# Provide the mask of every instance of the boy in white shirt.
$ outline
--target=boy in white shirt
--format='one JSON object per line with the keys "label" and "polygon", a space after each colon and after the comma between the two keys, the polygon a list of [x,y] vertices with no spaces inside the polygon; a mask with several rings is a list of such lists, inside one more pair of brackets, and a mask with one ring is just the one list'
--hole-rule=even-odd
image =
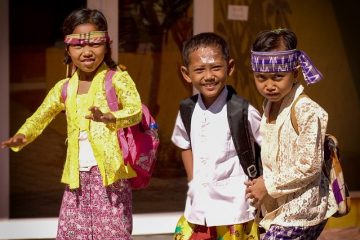
{"label": "boy in white shirt", "polygon": [[174,239],[232,239],[259,239],[259,233],[257,225],[254,221],[255,210],[246,199],[244,182],[261,174],[260,163],[256,157],[255,150],[260,144],[259,126],[261,118],[259,112],[244,99],[237,95],[234,89],[226,84],[226,79],[234,72],[234,60],[230,58],[228,45],[223,38],[214,33],[201,33],[194,36],[185,43],[182,54],[184,64],[181,68],[182,75],[187,82],[192,84],[199,93],[181,102],[172,137],[172,142],[182,150],[181,154],[189,182],[185,211],[178,223],[175,232]]}

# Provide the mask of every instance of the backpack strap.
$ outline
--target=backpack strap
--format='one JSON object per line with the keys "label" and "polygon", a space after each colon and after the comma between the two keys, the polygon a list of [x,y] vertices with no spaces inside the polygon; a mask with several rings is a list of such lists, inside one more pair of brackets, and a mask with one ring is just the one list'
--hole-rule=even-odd
{"label": "backpack strap", "polygon": [[198,94],[197,94],[180,102],[180,115],[182,119],[184,126],[189,137],[190,140],[191,124],[191,119],[195,106],[196,103],[198,99]]}
{"label": "backpack strap", "polygon": [[[112,84],[112,78],[115,73],[115,71],[111,69],[108,69],[110,70],[106,73],[105,80],[105,90],[107,102],[108,106],[111,111],[115,111],[119,110],[119,105],[117,97],[116,92]],[[127,159],[130,153],[129,150],[126,138],[125,133],[121,128],[117,132],[120,146],[123,154],[125,164],[129,163],[128,162]]]}
{"label": "backpack strap", "polygon": [[61,93],[61,100],[64,104],[65,103],[67,96],[67,87],[68,89],[69,80],[66,80],[62,86]]}
{"label": "backpack strap", "polygon": [[262,167],[260,159],[260,148],[255,142],[255,150],[256,156],[254,156],[253,151],[252,145],[250,139],[249,127],[248,116],[248,111],[249,103],[244,99],[237,95],[235,90],[231,86],[227,86],[228,91],[227,102],[227,112],[229,125],[234,145],[242,167],[245,173],[252,179],[257,177],[261,175],[261,169]]}
{"label": "backpack strap", "polygon": [[112,84],[112,78],[115,73],[115,71],[111,69],[106,73],[105,80],[105,87],[106,97],[109,108],[111,111],[115,111],[119,110],[119,108],[117,96]]}
{"label": "backpack strap", "polygon": [[296,105],[299,100],[304,97],[308,97],[305,93],[301,93],[294,102],[291,107],[291,109],[290,116],[292,125],[297,134],[298,136],[299,134],[298,125],[296,117],[295,108]]}

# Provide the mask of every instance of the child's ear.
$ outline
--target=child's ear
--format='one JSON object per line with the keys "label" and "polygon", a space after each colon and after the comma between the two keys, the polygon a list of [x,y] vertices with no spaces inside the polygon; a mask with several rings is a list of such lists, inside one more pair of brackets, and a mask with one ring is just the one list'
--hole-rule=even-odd
{"label": "child's ear", "polygon": [[230,59],[228,62],[227,73],[228,71],[228,76],[231,76],[233,73],[235,69],[235,63],[234,59]]}
{"label": "child's ear", "polygon": [[191,83],[192,83],[190,76],[189,78],[189,73],[187,67],[183,66],[182,65],[180,69],[183,77],[186,81],[186,82]]}

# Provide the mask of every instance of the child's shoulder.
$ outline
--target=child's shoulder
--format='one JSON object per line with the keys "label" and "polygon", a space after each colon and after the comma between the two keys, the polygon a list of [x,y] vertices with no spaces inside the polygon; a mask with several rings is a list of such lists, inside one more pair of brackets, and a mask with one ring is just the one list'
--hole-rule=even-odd
{"label": "child's shoulder", "polygon": [[244,101],[248,102],[248,100],[246,98],[239,94],[238,93],[232,85],[226,85],[226,86],[228,93],[228,97],[230,96],[234,96],[235,98],[240,99]]}
{"label": "child's shoulder", "polygon": [[69,81],[70,78],[66,78],[59,80],[54,86],[53,88],[62,88],[65,83]]}
{"label": "child's shoulder", "polygon": [[248,108],[250,104],[248,100],[242,96],[238,94],[236,90],[230,85],[227,85],[226,87],[228,91],[227,100],[227,102],[228,106],[234,104],[235,106],[233,107],[239,107],[241,106],[247,109]]}
{"label": "child's shoulder", "polygon": [[295,106],[295,111],[297,112],[306,113],[311,115],[322,116],[326,115],[327,117],[327,113],[326,111],[318,102],[314,100],[310,97],[306,95],[305,97],[300,98],[297,102]]}
{"label": "child's shoulder", "polygon": [[[125,78],[127,79],[131,79],[131,77],[129,73],[128,72],[125,67],[124,68],[122,64],[120,68],[120,64],[116,69],[113,69],[114,73],[113,74],[112,80],[115,81],[120,80]],[[109,70],[111,70],[110,68]]]}
{"label": "child's shoulder", "polygon": [[180,105],[192,105],[196,103],[198,99],[199,95],[200,94],[196,94],[194,95],[193,95],[184,99],[183,98],[180,102]]}

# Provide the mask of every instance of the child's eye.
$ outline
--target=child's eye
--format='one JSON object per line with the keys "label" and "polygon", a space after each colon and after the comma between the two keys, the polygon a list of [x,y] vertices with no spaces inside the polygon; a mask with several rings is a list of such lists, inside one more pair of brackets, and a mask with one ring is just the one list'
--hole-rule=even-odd
{"label": "child's eye", "polygon": [[196,73],[201,73],[205,70],[202,68],[195,68],[194,71]]}
{"label": "child's eye", "polygon": [[265,81],[266,79],[266,77],[264,75],[260,74],[256,75],[255,74],[255,78],[259,81]]}
{"label": "child's eye", "polygon": [[222,69],[222,67],[220,66],[215,66],[211,68],[213,69],[211,70],[218,71]]}
{"label": "child's eye", "polygon": [[276,74],[274,77],[274,79],[279,81],[280,80],[284,77],[284,76],[280,74]]}

